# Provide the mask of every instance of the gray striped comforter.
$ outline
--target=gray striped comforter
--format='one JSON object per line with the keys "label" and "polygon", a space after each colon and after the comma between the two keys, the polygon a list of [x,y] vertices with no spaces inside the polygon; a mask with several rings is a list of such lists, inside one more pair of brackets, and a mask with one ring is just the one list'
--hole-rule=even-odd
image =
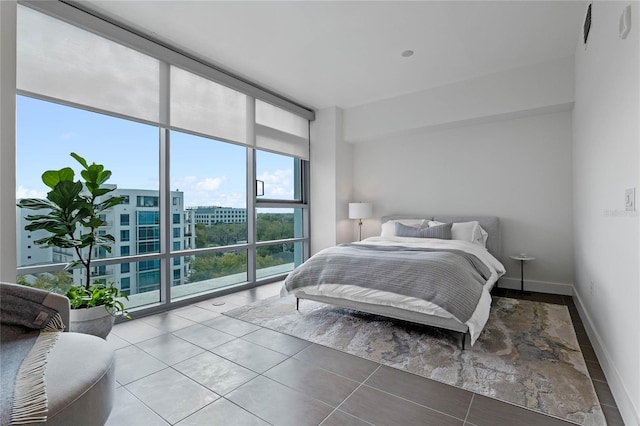
{"label": "gray striped comforter", "polygon": [[284,284],[288,291],[324,284],[344,284],[385,291],[421,299],[434,303],[447,311],[463,323],[469,320],[478,305],[483,288],[491,274],[489,268],[475,256],[460,250],[448,249],[414,248],[399,246],[379,246],[352,244],[345,244],[326,249],[312,257],[287,276]]}

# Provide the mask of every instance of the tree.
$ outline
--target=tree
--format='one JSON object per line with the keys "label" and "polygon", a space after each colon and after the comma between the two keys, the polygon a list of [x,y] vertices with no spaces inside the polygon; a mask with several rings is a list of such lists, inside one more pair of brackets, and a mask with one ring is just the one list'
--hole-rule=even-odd
{"label": "tree", "polygon": [[66,271],[57,271],[50,273],[41,273],[35,276],[35,279],[31,280],[27,280],[27,276],[22,275],[17,277],[17,284],[25,285],[53,292],[59,294],[66,294],[73,285],[73,279],[71,274]]}
{"label": "tree", "polygon": [[[247,257],[245,249],[237,252],[217,253],[196,256],[190,265],[191,269],[188,281],[195,282],[245,272],[247,268]],[[199,222],[195,227],[197,248],[228,246],[247,240],[247,223],[225,223],[219,222],[209,226]],[[291,238],[294,234],[294,216],[291,212],[286,214],[274,213],[259,213],[257,217],[257,241],[270,241]],[[257,249],[256,263],[258,269],[265,268],[291,262],[293,247],[292,243],[266,245]]]}
{"label": "tree", "polygon": [[195,228],[196,239],[195,240],[196,244],[196,248],[203,248],[208,246],[208,240],[207,236],[208,228],[206,224],[200,223],[196,223]]}
{"label": "tree", "polygon": [[229,252],[225,253],[215,253],[196,256],[191,265],[191,273],[189,277],[189,281],[194,282],[221,277],[238,273],[246,272],[247,259],[246,252],[243,251],[240,253]]}
{"label": "tree", "polygon": [[196,247],[199,248],[224,246],[238,244],[239,242],[247,240],[247,227],[246,223],[225,223],[219,222],[210,226],[200,223],[196,224]]}
{"label": "tree", "polygon": [[246,231],[247,227],[246,223],[229,223],[217,222],[209,228],[208,240],[212,246],[224,246],[238,244],[239,242],[248,240]]}
{"label": "tree", "polygon": [[[283,214],[273,213],[263,213],[258,215],[257,220],[257,237],[258,241],[269,241],[290,238],[294,235],[294,218],[292,213]],[[289,243],[282,245],[273,245],[262,247],[258,250],[258,256],[267,256],[289,251],[293,250],[293,245]]]}

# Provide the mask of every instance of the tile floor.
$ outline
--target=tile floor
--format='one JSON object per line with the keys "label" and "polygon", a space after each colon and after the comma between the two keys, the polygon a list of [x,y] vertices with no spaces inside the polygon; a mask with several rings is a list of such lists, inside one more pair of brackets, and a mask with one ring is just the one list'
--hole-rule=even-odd
{"label": "tile floor", "polygon": [[[404,372],[222,315],[225,311],[278,294],[281,283],[275,283],[215,299],[216,303],[224,300],[224,305],[218,307],[210,300],[168,312],[117,324],[107,340],[116,350],[116,401],[107,425],[117,426],[178,425],[358,425],[489,425],[504,424],[533,425],[559,425],[568,423],[477,394]],[[573,319],[578,338],[609,425],[623,425],[605,378],[570,297],[536,293],[523,295],[511,290],[497,289],[496,296],[524,298],[567,305]]]}

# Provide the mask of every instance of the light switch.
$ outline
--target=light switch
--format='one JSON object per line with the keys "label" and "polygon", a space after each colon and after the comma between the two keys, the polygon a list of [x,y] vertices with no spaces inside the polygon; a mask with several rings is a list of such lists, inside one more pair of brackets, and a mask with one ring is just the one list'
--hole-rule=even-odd
{"label": "light switch", "polygon": [[629,188],[625,190],[625,210],[628,211],[635,211],[635,188]]}

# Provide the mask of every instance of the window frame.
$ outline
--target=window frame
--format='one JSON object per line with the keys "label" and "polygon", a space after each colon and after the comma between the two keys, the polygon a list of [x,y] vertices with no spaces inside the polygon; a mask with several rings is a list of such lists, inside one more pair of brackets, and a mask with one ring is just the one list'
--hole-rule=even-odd
{"label": "window frame", "polygon": [[[170,143],[171,127],[168,123],[168,95],[169,69],[173,65],[233,88],[248,96],[247,121],[255,127],[255,99],[259,99],[310,120],[315,118],[313,111],[257,87],[251,86],[242,80],[229,79],[229,75],[221,72],[173,49],[168,49],[158,42],[138,34],[120,23],[114,23],[98,15],[87,13],[83,8],[59,2],[40,2],[25,0],[20,6],[28,7],[139,51],[159,60],[161,64],[160,111],[160,123],[150,123],[144,120],[119,114],[111,111],[103,111],[88,107],[75,105],[55,100],[56,103],[145,124],[157,126],[159,130],[159,151],[160,157],[158,203],[153,208],[159,210],[159,237],[157,251],[126,256],[117,256],[92,260],[92,267],[141,262],[158,262],[159,269],[160,295],[157,306],[135,308],[132,312],[162,311],[173,304],[171,293],[173,263],[171,259],[176,256],[187,256],[243,250],[247,250],[247,282],[217,291],[222,294],[272,281],[282,277],[272,277],[267,280],[256,280],[256,251],[261,245],[273,245],[274,241],[256,242],[255,215],[258,208],[301,208],[303,213],[303,237],[277,241],[284,242],[301,243],[303,248],[302,258],[307,259],[310,251],[309,160],[299,159],[300,199],[292,200],[275,200],[256,197],[256,146],[246,145],[247,202],[246,206],[247,242],[230,246],[184,249],[176,252],[172,250],[172,215],[171,208],[174,204],[169,185]],[[44,265],[16,267],[17,274],[31,274],[62,270],[67,265],[62,263],[52,263]],[[120,214],[120,226],[131,227],[136,236],[139,228],[136,217],[123,224]],[[17,94],[51,102],[51,100],[33,93],[18,90]],[[192,297],[190,301],[212,297],[213,292]],[[234,142],[215,138],[221,142],[234,143]],[[254,132],[249,130],[249,136],[255,138]],[[138,199],[129,201],[138,205]],[[184,133],[186,129],[174,129]],[[131,273],[141,274],[134,269]]]}

